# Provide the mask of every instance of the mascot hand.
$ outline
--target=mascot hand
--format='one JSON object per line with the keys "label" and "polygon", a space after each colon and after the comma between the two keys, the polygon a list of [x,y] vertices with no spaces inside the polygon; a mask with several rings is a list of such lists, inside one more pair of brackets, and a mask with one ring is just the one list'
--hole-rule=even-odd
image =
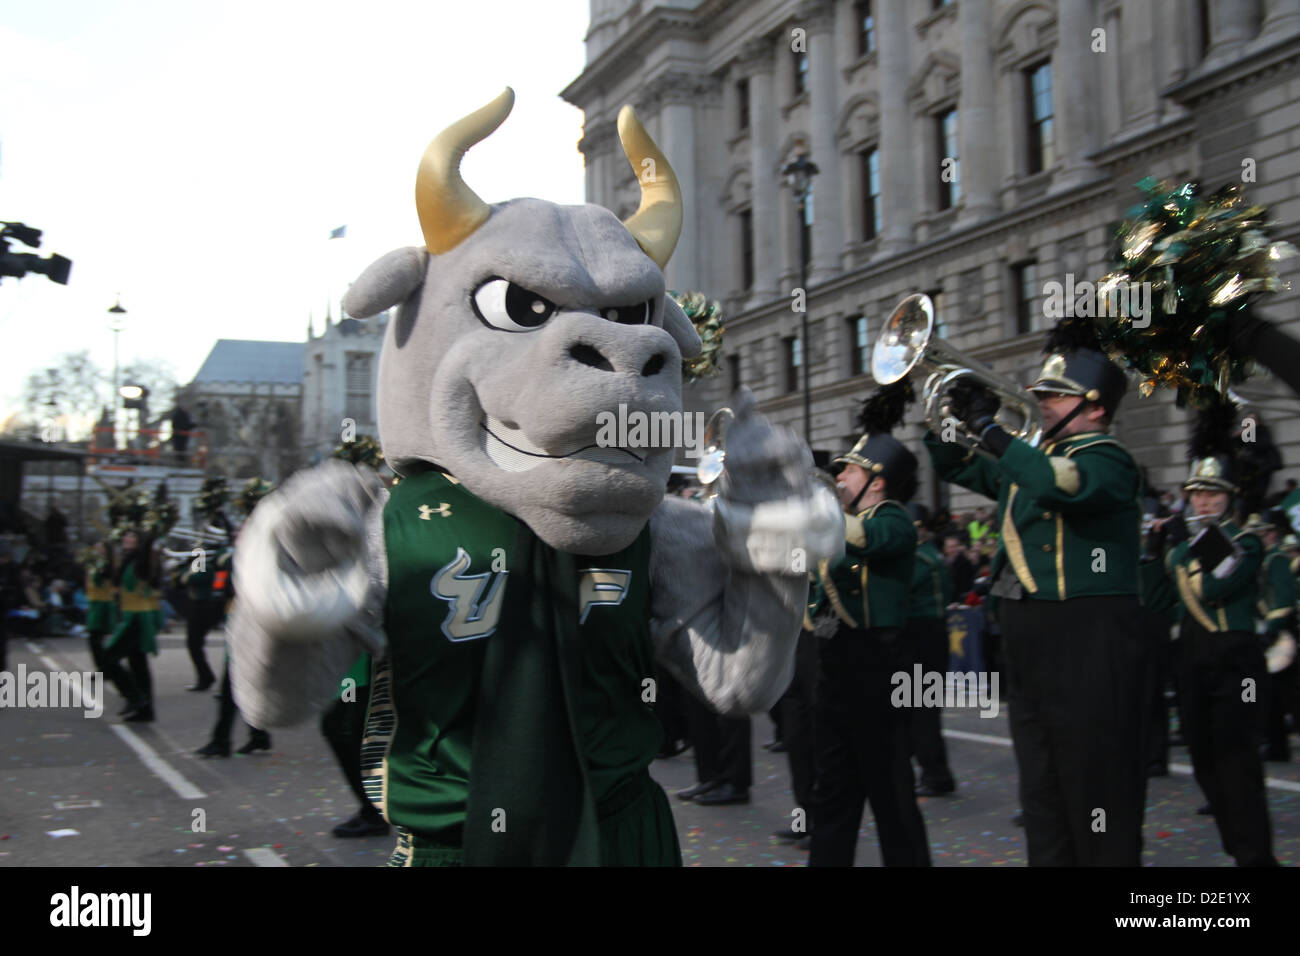
{"label": "mascot hand", "polygon": [[757,412],[755,398],[749,390],[742,387],[733,406],[736,416],[725,435],[725,468],[716,505],[715,539],[733,564],[760,572],[805,575],[819,559],[839,557],[844,547],[844,518],[834,492],[814,477],[813,457],[806,445],[787,429],[775,427]]}
{"label": "mascot hand", "polygon": [[367,515],[381,500],[382,484],[373,472],[341,461],[328,461],[313,469],[298,473],[260,504],[240,534],[235,556],[236,590],[240,603],[269,634],[289,640],[319,640],[336,632],[364,608],[370,583],[367,561]]}

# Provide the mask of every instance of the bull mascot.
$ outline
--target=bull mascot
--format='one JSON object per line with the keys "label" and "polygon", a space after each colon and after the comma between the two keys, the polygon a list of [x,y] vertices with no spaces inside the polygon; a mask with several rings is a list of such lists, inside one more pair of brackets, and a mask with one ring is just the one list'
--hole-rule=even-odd
{"label": "bull mascot", "polygon": [[723,715],[766,712],[788,687],[807,591],[807,568],[843,553],[844,523],[832,495],[813,480],[808,447],[760,417],[748,392],[738,395],[718,497],[708,507],[664,494],[674,455],[672,448],[600,446],[597,416],[625,405],[627,414],[682,413],[681,363],[702,348],[697,331],[665,288],[664,270],[681,231],[682,199],[674,172],[628,106],[617,122],[624,151],[643,184],[640,208],[624,222],[598,205],[562,206],[528,197],[488,206],[459,176],[460,157],[504,122],[514,103],[510,89],[445,130],[428,146],[417,175],[416,200],[425,246],[392,251],[367,268],[343,300],[348,314],[365,319],[395,305],[379,368],[378,407],[382,452],[401,480],[388,490],[368,471],[335,460],[295,476],[253,515],[238,545],[240,603],[232,627],[235,693],[252,724],[268,727],[300,722],[328,705],[360,651],[376,655],[365,744],[367,795],[399,832],[394,865],[680,865],[679,845],[665,795],[646,772],[662,736],[651,707],[655,656],[687,687]]}

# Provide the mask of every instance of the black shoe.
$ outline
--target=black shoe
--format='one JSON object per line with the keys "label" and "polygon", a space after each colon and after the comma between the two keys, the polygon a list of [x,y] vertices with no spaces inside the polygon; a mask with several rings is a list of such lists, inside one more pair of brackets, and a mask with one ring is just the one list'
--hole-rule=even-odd
{"label": "black shoe", "polygon": [[795,831],[792,827],[788,827],[782,830],[776,831],[771,835],[776,839],[787,842],[798,843],[810,835],[805,831]]}
{"label": "black shoe", "polygon": [[1023,811],[1018,811],[1011,819],[1012,825],[1024,828],[1024,816]]}
{"label": "black shoe", "polygon": [[811,847],[811,835],[806,835],[795,844],[796,849],[803,851],[810,851]]}
{"label": "black shoe", "polygon": [[223,742],[211,741],[203,747],[196,751],[197,755],[205,757],[219,757],[228,758],[230,755],[230,746],[229,742]]}
{"label": "black shoe", "polygon": [[739,789],[728,783],[709,790],[694,797],[694,802],[705,806],[750,803],[750,795],[748,789]]}
{"label": "black shoe", "polygon": [[242,755],[247,755],[259,750],[264,750],[268,751],[272,748],[269,734],[261,731],[255,731],[244,746],[235,751]]}
{"label": "black shoe", "polygon": [[1196,810],[1197,815],[1215,816],[1214,811],[1210,803],[1206,803]]}
{"label": "black shoe", "polygon": [[207,690],[215,684],[215,679],[210,679],[186,686],[184,690],[194,692],[202,692]]}
{"label": "black shoe", "polygon": [[685,788],[676,792],[676,798],[683,800],[691,800],[697,796],[722,786],[723,781],[711,781],[698,783],[690,787]]}
{"label": "black shoe", "polygon": [[956,788],[954,784],[946,787],[941,787],[923,783],[916,788],[915,793],[916,797],[935,797],[949,795],[955,792]]}
{"label": "black shoe", "polygon": [[1169,776],[1169,771],[1167,765],[1163,764],[1153,764],[1148,766],[1145,772],[1146,777],[1165,777]]}
{"label": "black shoe", "polygon": [[124,717],[124,722],[154,722],[155,717],[152,705],[145,705],[131,711],[128,715]]}
{"label": "black shoe", "polygon": [[783,752],[785,749],[784,742],[779,738],[775,738],[766,742],[761,745],[763,749],[775,752]]}
{"label": "black shoe", "polygon": [[389,824],[377,813],[372,810],[368,814],[365,810],[359,812],[347,821],[334,827],[332,831],[336,837],[347,838],[377,836],[387,835],[390,830]]}

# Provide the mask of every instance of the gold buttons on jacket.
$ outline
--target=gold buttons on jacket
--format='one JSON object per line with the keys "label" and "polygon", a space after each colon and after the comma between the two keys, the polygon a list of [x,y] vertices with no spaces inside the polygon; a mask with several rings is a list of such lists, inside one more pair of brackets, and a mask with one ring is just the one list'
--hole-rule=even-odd
{"label": "gold buttons on jacket", "polygon": [[1048,552],[1052,551],[1052,546],[1049,544],[1042,545],[1042,549],[1044,552]]}
{"label": "gold buttons on jacket", "polygon": [[856,564],[849,565],[852,572],[858,572],[860,569],[860,565]]}
{"label": "gold buttons on jacket", "polygon": [[1044,512],[1041,516],[1043,520],[1050,520],[1054,517],[1052,512]]}

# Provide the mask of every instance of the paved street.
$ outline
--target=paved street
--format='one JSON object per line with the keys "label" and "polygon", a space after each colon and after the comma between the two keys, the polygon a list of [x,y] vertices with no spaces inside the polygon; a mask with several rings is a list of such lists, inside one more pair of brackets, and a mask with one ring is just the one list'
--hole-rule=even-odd
{"label": "paved street", "polygon": [[[121,702],[110,688],[101,719],[85,719],[79,709],[0,709],[0,866],[371,866],[386,862],[393,839],[339,840],[329,830],[355,811],[351,796],[317,726],[274,732],[271,754],[202,759],[192,752],[207,741],[218,705],[210,693],[184,692],[193,675],[180,630],[162,634],[162,653],[153,660],[158,721],[151,725],[124,724],[115,715]],[[1023,831],[1012,825],[1016,780],[1005,715],[983,720],[971,710],[945,714],[950,760],[960,788],[954,797],[922,800],[935,866],[1024,866]],[[687,866],[800,866],[808,855],[769,836],[788,822],[793,805],[785,757],[760,749],[772,732],[766,717],[754,722],[755,784],[750,805],[708,808],[671,799]],[[1194,814],[1202,799],[1192,779],[1185,747],[1174,750],[1170,777],[1151,780],[1145,830],[1145,862],[1157,866],[1229,866],[1211,819]],[[1266,764],[1276,855],[1285,866],[1300,863],[1300,764]],[[89,670],[91,661],[84,639],[65,637],[9,641],[9,668]],[[652,765],[653,776],[671,792],[694,782],[694,765],[689,752]],[[857,864],[878,866],[873,824],[866,813]],[[207,654],[214,667],[221,659],[214,634]],[[233,746],[243,744],[247,730],[237,722]]]}

